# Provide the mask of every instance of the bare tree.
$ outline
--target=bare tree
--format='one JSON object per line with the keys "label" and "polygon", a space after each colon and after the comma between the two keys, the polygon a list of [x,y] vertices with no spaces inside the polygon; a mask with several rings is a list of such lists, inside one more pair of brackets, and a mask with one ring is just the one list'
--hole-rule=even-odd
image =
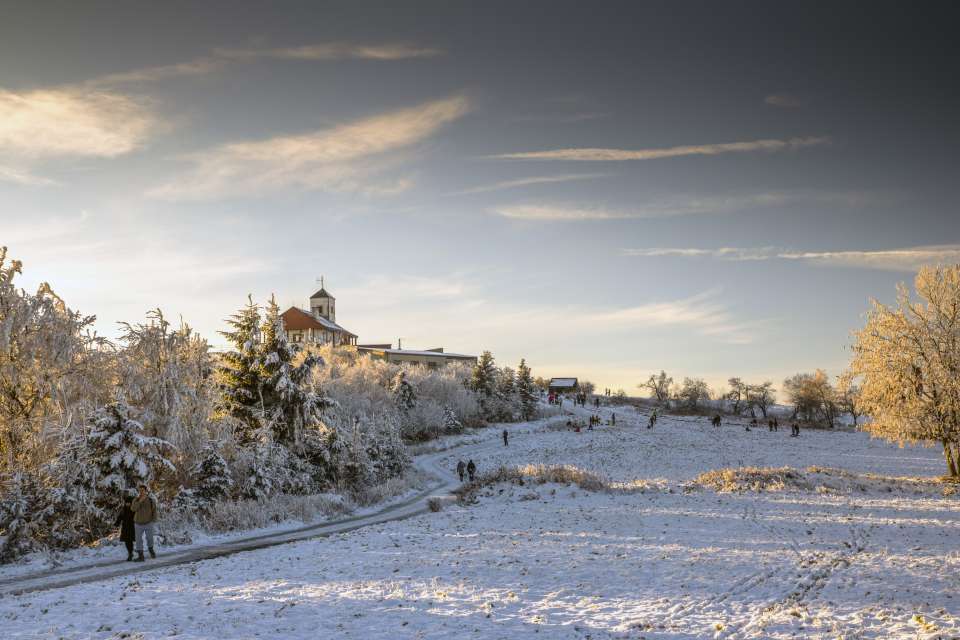
{"label": "bare tree", "polygon": [[647,382],[637,386],[642,389],[648,389],[653,397],[661,404],[669,401],[670,393],[670,388],[673,383],[673,378],[668,376],[662,369],[659,375],[651,374]]}
{"label": "bare tree", "polygon": [[729,390],[723,398],[730,402],[731,410],[735,415],[740,415],[745,400],[747,385],[738,377],[732,377],[728,379]]}
{"label": "bare tree", "polygon": [[709,401],[710,397],[708,385],[703,379],[686,377],[677,392],[677,398],[684,407],[690,410],[695,410],[699,408],[701,404]]}
{"label": "bare tree", "polygon": [[759,408],[764,418],[766,418],[769,407],[775,402],[775,393],[773,390],[773,382],[766,381],[758,385],[747,385],[746,390],[748,406]]}
{"label": "bare tree", "polygon": [[861,406],[861,390],[859,386],[853,382],[849,376],[842,376],[839,381],[837,395],[837,403],[841,410],[850,414],[853,420],[854,427],[858,427],[858,420],[863,414]]}
{"label": "bare tree", "polygon": [[947,267],[922,267],[916,277],[914,285],[919,301],[914,303],[907,287],[899,284],[896,306],[888,307],[874,300],[865,327],[856,333],[850,375],[861,378],[860,408],[872,418],[866,427],[872,434],[897,442],[937,443],[942,446],[949,476],[960,479],[960,330],[960,264]]}

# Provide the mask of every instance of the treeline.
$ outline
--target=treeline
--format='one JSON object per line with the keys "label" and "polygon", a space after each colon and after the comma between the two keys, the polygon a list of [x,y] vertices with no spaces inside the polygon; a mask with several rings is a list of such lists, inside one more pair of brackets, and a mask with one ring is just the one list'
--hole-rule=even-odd
{"label": "treeline", "polygon": [[108,341],[92,332],[94,318],[71,310],[45,283],[34,294],[15,287],[22,264],[7,259],[3,248],[0,261],[0,562],[37,549],[62,549],[92,542],[109,533],[120,500],[142,482],[151,486],[170,521],[187,512],[199,523],[227,502],[263,503],[279,496],[309,496],[334,491],[363,502],[374,489],[403,474],[410,461],[404,444],[487,423],[535,418],[538,396],[530,370],[522,360],[516,370],[497,367],[490,352],[483,353],[476,367],[452,365],[441,369],[401,366],[358,355],[355,350],[303,349],[287,341],[275,300],[262,307],[251,300],[228,320],[229,350],[219,353],[185,323],[175,326],[157,309],[139,323],[124,323],[118,340]]}
{"label": "treeline", "polygon": [[[713,392],[704,379],[686,377],[678,383],[663,370],[658,374],[651,374],[647,381],[637,386],[649,393],[650,397],[662,406],[691,412],[706,411],[720,411],[738,416],[746,413],[765,418],[777,399],[772,380],[750,383],[737,376],[728,379],[727,388]],[[792,417],[810,423],[833,427],[842,414],[851,414],[855,424],[863,414],[859,401],[860,389],[847,377],[840,377],[835,385],[823,370],[817,370],[813,373],[799,373],[784,380],[782,390],[785,400],[792,408]]]}

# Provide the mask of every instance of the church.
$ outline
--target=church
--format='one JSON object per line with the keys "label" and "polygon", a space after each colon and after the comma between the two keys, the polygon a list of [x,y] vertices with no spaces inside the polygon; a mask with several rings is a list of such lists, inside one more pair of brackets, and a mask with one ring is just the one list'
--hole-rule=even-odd
{"label": "church", "polygon": [[295,306],[288,308],[281,316],[288,339],[294,343],[302,345],[326,345],[351,347],[372,358],[399,364],[416,365],[437,368],[452,363],[475,365],[478,356],[447,352],[441,347],[422,350],[414,350],[398,348],[393,350],[392,344],[379,344],[357,345],[357,335],[336,323],[336,299],[325,289],[321,278],[321,288],[310,297],[310,311]]}
{"label": "church", "polygon": [[292,343],[305,344],[343,346],[357,344],[357,336],[343,327],[336,323],[335,298],[327,292],[321,283],[321,288],[310,297],[310,312],[295,306],[288,309],[281,315],[288,338]]}

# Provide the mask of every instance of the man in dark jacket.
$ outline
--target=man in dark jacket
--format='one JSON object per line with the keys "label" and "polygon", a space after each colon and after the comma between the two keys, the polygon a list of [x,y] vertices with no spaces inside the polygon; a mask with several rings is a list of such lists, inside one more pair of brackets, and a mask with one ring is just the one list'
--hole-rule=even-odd
{"label": "man in dark jacket", "polygon": [[475,479],[476,470],[476,466],[472,459],[469,460],[466,468],[470,480],[472,483]]}
{"label": "man in dark jacket", "polygon": [[157,558],[154,549],[154,527],[157,516],[157,509],[155,500],[148,492],[145,483],[138,486],[138,496],[133,500],[132,507],[134,514],[134,521],[136,548],[138,555],[135,561],[144,562],[143,538],[147,538],[147,544],[151,558]]}
{"label": "man in dark jacket", "polygon": [[463,483],[466,469],[466,465],[461,459],[457,465],[456,469],[459,476],[460,481]]}
{"label": "man in dark jacket", "polygon": [[127,561],[132,561],[134,558],[133,554],[134,548],[135,532],[134,513],[132,507],[132,496],[126,496],[115,521],[115,526],[120,526],[120,534],[119,539],[124,542],[128,553]]}
{"label": "man in dark jacket", "polygon": [[503,443],[504,441],[504,446],[508,446],[508,432],[505,428],[502,433]]}

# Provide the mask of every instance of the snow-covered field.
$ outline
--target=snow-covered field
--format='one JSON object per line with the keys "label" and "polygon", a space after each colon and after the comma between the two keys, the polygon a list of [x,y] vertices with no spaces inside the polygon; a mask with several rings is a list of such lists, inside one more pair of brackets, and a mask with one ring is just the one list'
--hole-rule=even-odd
{"label": "snow-covered field", "polygon": [[[571,485],[501,484],[482,488],[475,503],[325,539],[303,542],[122,578],[0,600],[0,627],[5,638],[255,638],[713,638],[960,638],[960,497],[943,494],[942,487],[855,479],[826,490],[719,493],[689,483],[698,473],[726,466],[803,467],[811,465],[892,476],[935,476],[943,471],[936,449],[899,449],[857,433],[804,431],[800,438],[731,426],[716,431],[701,421],[665,417],[650,431],[618,414],[618,426],[579,432],[545,430],[537,424],[511,428],[511,444],[504,449],[497,430],[489,430],[486,444],[449,450],[449,461],[471,456],[483,470],[502,464],[569,464],[597,473],[628,490],[592,493]],[[638,480],[656,480],[642,492]]]}

